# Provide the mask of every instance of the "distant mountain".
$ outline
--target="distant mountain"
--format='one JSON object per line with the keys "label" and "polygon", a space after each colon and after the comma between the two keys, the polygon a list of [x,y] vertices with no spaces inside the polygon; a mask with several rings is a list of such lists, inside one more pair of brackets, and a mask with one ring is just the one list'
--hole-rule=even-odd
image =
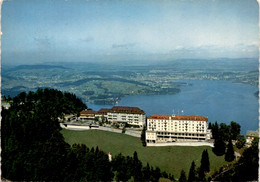
{"label": "distant mountain", "polygon": [[31,69],[29,70],[34,69],[51,69],[55,68],[64,69],[70,69],[62,66],[50,65],[20,65],[18,66],[17,66],[9,70],[12,71],[26,69]]}

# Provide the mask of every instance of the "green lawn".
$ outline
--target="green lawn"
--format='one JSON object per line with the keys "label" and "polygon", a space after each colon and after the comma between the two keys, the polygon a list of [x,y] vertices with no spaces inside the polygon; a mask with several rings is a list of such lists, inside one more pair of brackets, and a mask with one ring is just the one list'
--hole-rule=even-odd
{"label": "green lawn", "polygon": [[66,141],[71,145],[75,143],[82,144],[86,144],[89,148],[98,146],[102,150],[106,152],[111,152],[113,157],[114,156],[121,153],[126,156],[126,155],[133,156],[134,151],[137,151],[139,159],[143,162],[145,166],[147,162],[154,167],[158,166],[161,170],[172,173],[175,177],[179,177],[181,169],[184,169],[187,176],[192,161],[194,160],[197,167],[200,165],[201,156],[204,149],[208,150],[210,162],[210,169],[212,173],[225,163],[224,156],[220,157],[217,156],[212,152],[211,147],[188,147],[180,146],[158,147],[143,147],[140,139],[135,137],[129,136],[124,134],[114,133],[103,131],[98,130],[80,131],[72,131],[63,129],[61,132],[64,136]]}

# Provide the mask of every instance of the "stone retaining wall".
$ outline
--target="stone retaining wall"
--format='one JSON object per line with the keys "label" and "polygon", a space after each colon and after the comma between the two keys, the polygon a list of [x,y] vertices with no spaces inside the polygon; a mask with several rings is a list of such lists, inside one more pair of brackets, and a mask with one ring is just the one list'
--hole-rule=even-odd
{"label": "stone retaining wall", "polygon": [[170,146],[207,146],[214,147],[214,144],[213,143],[205,142],[199,142],[193,141],[195,142],[173,142],[169,143],[171,142],[167,143],[147,143],[147,146],[155,147]]}

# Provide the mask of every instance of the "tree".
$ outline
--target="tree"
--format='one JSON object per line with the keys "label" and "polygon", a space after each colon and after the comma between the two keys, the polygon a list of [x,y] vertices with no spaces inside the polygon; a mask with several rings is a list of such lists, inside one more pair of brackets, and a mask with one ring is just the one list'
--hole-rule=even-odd
{"label": "tree", "polygon": [[73,155],[70,151],[70,145],[66,143],[60,131],[61,129],[58,122],[58,117],[62,117],[63,113],[67,113],[67,111],[73,111],[81,110],[87,106],[72,94],[65,94],[60,91],[52,89],[38,89],[35,93],[31,92],[27,94],[23,92],[14,97],[10,109],[2,111],[2,171],[2,175],[3,177],[13,181],[77,181],[73,175],[68,175],[68,173],[71,169],[68,165],[75,166],[69,161],[75,161]]}
{"label": "tree", "polygon": [[196,180],[196,173],[195,166],[195,162],[193,161],[191,165],[188,178],[188,182],[192,182]]}
{"label": "tree", "polygon": [[157,167],[156,166],[155,171],[154,169],[152,173],[154,181],[159,181],[160,177],[161,177],[161,173],[159,168]]}
{"label": "tree", "polygon": [[125,133],[126,132],[126,128],[124,124],[124,127],[122,129],[122,133]]}
{"label": "tree", "polygon": [[204,150],[202,154],[201,163],[201,164],[200,168],[205,172],[209,172],[210,171],[210,167],[209,158],[207,150]]}
{"label": "tree", "polygon": [[246,141],[245,137],[244,136],[244,135],[239,134],[238,136],[237,134],[237,137],[236,141],[237,139],[236,146],[239,150],[240,149],[243,147]]}
{"label": "tree", "polygon": [[200,168],[198,168],[198,181],[205,181],[206,180],[205,177],[205,172]]}
{"label": "tree", "polygon": [[212,129],[212,125],[211,122],[209,122],[208,127],[208,129]]}
{"label": "tree", "polygon": [[233,177],[233,181],[257,181],[258,177],[259,159],[259,148],[258,146],[259,142],[259,138],[255,138],[252,143],[251,147],[247,148],[243,153],[242,157],[239,159],[238,164],[235,168],[235,173]]}
{"label": "tree", "polygon": [[223,139],[221,140],[227,141],[228,141],[228,140],[230,137],[230,133],[231,129],[230,131],[230,126],[225,124],[226,123],[220,123],[220,129],[219,127],[218,137],[220,137]]}
{"label": "tree", "polygon": [[142,129],[141,138],[142,144],[145,148],[146,144],[146,137],[145,139],[146,126],[143,126],[143,131]]}
{"label": "tree", "polygon": [[137,181],[142,181],[142,164],[141,162],[138,158],[137,152],[135,151],[133,155],[132,171],[132,174],[136,182]]}
{"label": "tree", "polygon": [[167,175],[170,177],[168,177],[171,181],[175,181],[174,175],[172,174]]}
{"label": "tree", "polygon": [[212,150],[217,156],[221,156],[225,154],[226,146],[226,145],[221,136],[218,136],[216,139],[215,137],[214,146]]}
{"label": "tree", "polygon": [[182,168],[180,178],[179,177],[179,182],[187,182],[187,180],[185,172]]}
{"label": "tree", "polygon": [[233,161],[235,158],[233,146],[232,141],[230,138],[229,141],[226,154],[225,155],[225,160],[229,162]]}
{"label": "tree", "polygon": [[211,127],[212,131],[212,135],[214,139],[218,137],[219,133],[218,129],[219,131],[219,127],[217,122],[216,120],[215,124],[212,124]]}
{"label": "tree", "polygon": [[230,135],[232,136],[230,136],[232,140],[236,140],[237,136],[240,134],[240,130],[241,126],[237,123],[233,121],[231,121],[230,126]]}
{"label": "tree", "polygon": [[205,181],[205,173],[210,171],[210,166],[208,154],[207,150],[204,150],[202,154],[201,163],[199,170],[199,180],[201,181]]}
{"label": "tree", "polygon": [[167,173],[165,172],[166,171],[162,172],[162,177],[167,179],[169,177]]}
{"label": "tree", "polygon": [[245,149],[242,156],[238,161],[238,162],[233,164],[229,170],[223,171],[223,167],[217,172],[211,176],[212,181],[257,181],[258,179],[259,156],[258,142],[259,138],[256,138],[253,142],[251,146],[251,147]]}
{"label": "tree", "polygon": [[144,181],[150,181],[151,171],[149,163],[147,163],[146,167],[143,168],[143,177]]}

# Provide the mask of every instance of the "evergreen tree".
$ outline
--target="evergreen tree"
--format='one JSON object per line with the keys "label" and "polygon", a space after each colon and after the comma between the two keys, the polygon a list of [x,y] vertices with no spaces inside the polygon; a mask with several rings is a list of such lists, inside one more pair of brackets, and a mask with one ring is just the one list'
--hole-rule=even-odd
{"label": "evergreen tree", "polygon": [[198,169],[198,180],[201,181],[206,181],[205,176],[205,171],[203,169],[199,168]]}
{"label": "evergreen tree", "polygon": [[247,148],[243,153],[242,157],[239,159],[238,164],[235,168],[235,173],[232,179],[232,181],[257,181],[259,178],[258,174],[259,164],[259,138],[255,138],[252,143],[251,147]]}
{"label": "evergreen tree", "polygon": [[202,154],[201,163],[201,164],[200,168],[205,172],[209,172],[210,170],[210,166],[208,152],[207,150],[204,150]]}
{"label": "evergreen tree", "polygon": [[116,172],[115,176],[115,180],[118,181],[128,181],[130,178],[132,173],[128,172],[128,168],[130,168],[131,170],[132,164],[132,158],[125,158],[121,153],[119,154],[113,158],[112,163],[112,171]]}
{"label": "evergreen tree", "polygon": [[72,109],[72,111],[80,111],[87,106],[71,94],[66,95],[60,91],[52,89],[38,89],[35,93],[31,92],[28,93],[22,92],[12,99],[11,107],[7,110],[2,110],[2,175],[3,177],[13,181],[75,181],[75,175],[69,175],[67,170],[71,169],[69,165],[76,167],[75,163],[71,162],[75,157],[70,150],[70,146],[65,142],[63,137],[60,132],[61,129],[58,122],[58,117],[62,117],[62,113],[68,113],[68,111],[64,109],[64,101],[70,103],[68,107]]}
{"label": "evergreen tree", "polygon": [[132,170],[132,174],[136,182],[137,181],[142,181],[142,164],[141,162],[138,158],[137,152],[135,150],[133,157]]}
{"label": "evergreen tree", "polygon": [[152,171],[153,175],[153,179],[156,181],[160,181],[159,180],[161,176],[161,173],[159,168],[157,166],[154,171],[153,169],[153,173]]}
{"label": "evergreen tree", "polygon": [[169,174],[169,178],[171,181],[175,181],[174,175],[173,174]]}
{"label": "evergreen tree", "polygon": [[220,123],[220,127],[218,131],[218,137],[221,137],[223,141],[228,141],[229,137],[230,139],[231,134],[230,131],[231,131],[230,127],[231,128],[230,126],[225,124],[226,123]]}
{"label": "evergreen tree", "polygon": [[236,141],[237,139],[236,146],[239,150],[240,149],[243,147],[244,147],[246,140],[244,136],[244,135],[239,134],[239,136],[238,134]]}
{"label": "evergreen tree", "polygon": [[242,156],[238,161],[238,162],[233,164],[229,170],[223,171],[223,167],[217,172],[211,176],[212,181],[257,181],[258,179],[259,156],[258,140],[260,139],[256,138],[253,142],[251,147],[245,149]]}
{"label": "evergreen tree", "polygon": [[143,131],[142,129],[141,138],[142,144],[145,148],[146,144],[146,137],[145,139],[146,126],[143,126]]}
{"label": "evergreen tree", "polygon": [[163,173],[161,174],[163,178],[168,178],[169,177],[167,173],[164,171],[165,172],[161,172]]}
{"label": "evergreen tree", "polygon": [[179,177],[179,182],[187,182],[187,180],[186,175],[184,170],[181,170],[180,179]]}
{"label": "evergreen tree", "polygon": [[221,156],[225,154],[226,146],[225,142],[224,141],[221,136],[218,136],[216,139],[215,137],[214,146],[212,150],[217,156]]}
{"label": "evergreen tree", "polygon": [[143,180],[146,181],[150,181],[151,177],[150,179],[151,175],[151,171],[149,163],[147,163],[146,167],[143,168]]}
{"label": "evergreen tree", "polygon": [[226,154],[225,155],[225,161],[231,162],[232,161],[235,159],[234,151],[233,146],[231,139],[229,139],[229,141]]}
{"label": "evergreen tree", "polygon": [[204,150],[202,154],[201,163],[199,170],[199,180],[201,181],[205,181],[205,173],[210,171],[210,166],[208,154],[207,150]]}
{"label": "evergreen tree", "polygon": [[124,127],[122,129],[122,133],[125,133],[126,132],[126,128],[124,124]]}
{"label": "evergreen tree", "polygon": [[208,129],[212,129],[212,125],[211,122],[209,122],[208,127]]}
{"label": "evergreen tree", "polygon": [[188,182],[192,182],[196,180],[196,176],[195,163],[193,160],[190,168],[188,179]]}
{"label": "evergreen tree", "polygon": [[213,124],[212,125],[211,127],[212,131],[212,135],[215,140],[219,135],[219,130],[218,132],[219,128],[217,121]]}
{"label": "evergreen tree", "polygon": [[231,138],[232,140],[236,140],[237,136],[240,134],[240,130],[241,126],[237,123],[233,121],[231,121],[230,126],[230,132]]}

